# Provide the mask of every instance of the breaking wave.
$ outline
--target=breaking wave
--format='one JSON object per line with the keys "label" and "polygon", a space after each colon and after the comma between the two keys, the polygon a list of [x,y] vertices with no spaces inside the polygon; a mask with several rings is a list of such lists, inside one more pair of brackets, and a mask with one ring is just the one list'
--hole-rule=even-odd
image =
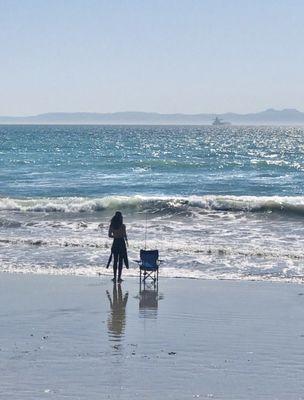
{"label": "breaking wave", "polygon": [[[279,259],[304,260],[304,251],[297,249],[283,249],[278,246],[273,246],[269,248],[266,246],[259,246],[224,244],[199,243],[195,245],[183,244],[179,242],[175,244],[169,241],[161,244],[150,239],[149,243],[152,248],[158,248],[164,254],[170,255],[185,254],[193,254],[196,256],[205,256],[225,258],[240,256],[246,258],[250,258]],[[16,237],[10,238],[0,238],[0,244],[33,246],[38,247],[62,247],[90,249],[97,249],[108,252],[111,247],[110,241],[100,239],[96,240],[86,240],[74,238],[69,239],[65,238],[58,239],[54,238],[47,239],[33,238],[20,238]],[[142,241],[133,240],[132,245],[132,250],[138,252],[142,247]]]}
{"label": "breaking wave", "polygon": [[174,214],[178,213],[208,211],[213,210],[217,211],[246,212],[274,212],[298,214],[304,214],[304,196],[241,196],[217,195],[174,197],[154,196],[150,197],[146,196],[134,195],[136,196],[110,196],[97,198],[77,197],[61,197],[25,198],[21,199],[4,197],[0,198],[0,211],[4,211],[62,213],[71,213],[111,211],[118,209],[137,212],[147,212],[152,214],[163,213]]}

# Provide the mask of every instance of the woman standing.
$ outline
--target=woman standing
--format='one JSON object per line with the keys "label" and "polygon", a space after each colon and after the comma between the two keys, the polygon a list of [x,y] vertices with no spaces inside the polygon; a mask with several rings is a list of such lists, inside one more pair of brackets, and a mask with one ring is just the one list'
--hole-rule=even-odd
{"label": "woman standing", "polygon": [[117,265],[118,267],[118,282],[122,281],[121,277],[123,265],[123,261],[127,269],[129,268],[127,252],[126,246],[128,243],[126,231],[126,227],[123,223],[123,217],[121,212],[117,211],[113,217],[112,217],[109,229],[109,234],[108,232],[109,237],[114,239],[111,250],[112,254],[114,255],[113,272],[114,273],[113,282],[116,282],[117,274]]}

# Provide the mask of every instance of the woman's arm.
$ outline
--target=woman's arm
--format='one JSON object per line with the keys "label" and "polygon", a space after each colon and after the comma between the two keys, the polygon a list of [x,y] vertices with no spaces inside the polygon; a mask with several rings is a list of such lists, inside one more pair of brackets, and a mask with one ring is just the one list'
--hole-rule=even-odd
{"label": "woman's arm", "polygon": [[108,235],[109,238],[113,238],[113,232],[111,226],[109,226]]}
{"label": "woman's arm", "polygon": [[126,227],[127,226],[123,225],[123,235],[125,240],[127,244],[128,247],[128,240],[126,231]]}

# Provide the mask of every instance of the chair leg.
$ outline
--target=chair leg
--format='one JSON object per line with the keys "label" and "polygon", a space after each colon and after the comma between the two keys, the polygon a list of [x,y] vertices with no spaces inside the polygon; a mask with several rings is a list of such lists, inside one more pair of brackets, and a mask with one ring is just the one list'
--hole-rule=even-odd
{"label": "chair leg", "polygon": [[150,278],[154,285],[158,282],[158,270],[151,271],[147,272],[147,270],[144,270],[140,269],[140,274],[139,279],[141,283],[145,284],[148,280],[148,278]]}

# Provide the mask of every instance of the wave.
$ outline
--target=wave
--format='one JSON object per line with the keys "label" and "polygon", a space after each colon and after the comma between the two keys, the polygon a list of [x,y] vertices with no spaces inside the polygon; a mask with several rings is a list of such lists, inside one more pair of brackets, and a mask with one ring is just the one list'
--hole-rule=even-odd
{"label": "wave", "polygon": [[[272,245],[271,248],[264,246],[249,246],[228,244],[220,244],[200,243],[196,245],[189,246],[189,243],[183,245],[181,242],[173,243],[170,241],[161,243],[150,240],[149,243],[152,248],[158,248],[160,252],[168,257],[179,257],[179,254],[199,258],[200,256],[207,257],[224,259],[225,258],[229,259],[237,257],[248,258],[276,260],[304,260],[304,252],[299,249],[287,249]],[[75,238],[49,238],[45,239],[37,238],[22,238],[15,237],[11,238],[0,238],[0,245],[25,246],[63,248],[96,249],[109,253],[111,245],[107,239],[92,239],[86,240]],[[131,252],[138,254],[142,246],[142,241],[133,240]]]}
{"label": "wave", "polygon": [[61,213],[74,213],[112,211],[117,209],[142,213],[146,212],[151,214],[164,213],[173,214],[198,212],[206,210],[240,212],[271,212],[290,213],[304,215],[304,196],[238,196],[222,195],[188,196],[181,197],[171,196],[145,196],[135,195],[133,196],[109,196],[97,198],[79,197],[61,197],[25,198],[21,199],[4,197],[0,198],[0,211],[32,212]]}
{"label": "wave", "polygon": [[7,219],[0,219],[0,228],[18,228],[22,226],[21,222]]}
{"label": "wave", "polygon": [[110,247],[109,243],[98,243],[90,241],[86,242],[75,239],[74,240],[62,239],[54,239],[28,238],[30,239],[22,238],[0,238],[0,244],[19,245],[38,246],[61,247],[71,247],[86,248],[90,248],[109,249]]}
{"label": "wave", "polygon": [[[162,266],[160,272],[161,278],[175,278],[192,279],[215,280],[230,280],[253,281],[265,281],[303,284],[303,275],[294,270],[287,274],[281,271],[274,271],[270,274],[262,270],[252,271],[252,274],[245,271],[238,270],[238,271],[228,268],[221,270],[211,268],[199,269],[194,266],[191,268],[186,268]],[[1,268],[1,272],[10,273],[47,275],[64,276],[77,276],[94,277],[99,276],[99,278],[112,276],[112,271],[104,268],[106,261],[105,259],[98,264],[92,265],[83,264],[73,265],[67,265],[62,268],[51,262],[40,264],[28,262],[14,262],[8,261],[2,262]],[[124,276],[129,277],[138,278],[138,267],[131,264],[129,269],[124,271]]]}

